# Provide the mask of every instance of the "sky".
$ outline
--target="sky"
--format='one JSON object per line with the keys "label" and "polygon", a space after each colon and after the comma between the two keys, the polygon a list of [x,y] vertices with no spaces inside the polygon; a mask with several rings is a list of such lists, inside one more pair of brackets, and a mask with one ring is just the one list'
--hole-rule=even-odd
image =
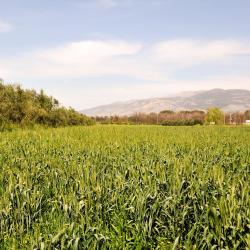
{"label": "sky", "polygon": [[250,89],[250,0],[244,0],[94,0],[0,0],[0,76],[6,83],[19,83],[25,88],[38,90],[42,89],[59,100],[61,104],[80,110],[104,104],[125,100],[167,96],[186,91],[205,90],[215,88],[231,89],[235,88]]}

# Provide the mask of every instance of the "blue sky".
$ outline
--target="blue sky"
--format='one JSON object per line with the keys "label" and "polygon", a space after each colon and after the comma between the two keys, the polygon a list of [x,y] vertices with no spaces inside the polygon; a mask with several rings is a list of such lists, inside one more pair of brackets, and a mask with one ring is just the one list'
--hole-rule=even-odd
{"label": "blue sky", "polygon": [[249,13],[250,4],[249,0],[148,0],[42,0],[0,0],[0,77],[7,82],[19,82],[26,88],[42,89],[59,99],[62,104],[80,109],[116,101],[162,96],[167,96],[178,92],[216,88],[243,88],[250,89],[250,17]]}

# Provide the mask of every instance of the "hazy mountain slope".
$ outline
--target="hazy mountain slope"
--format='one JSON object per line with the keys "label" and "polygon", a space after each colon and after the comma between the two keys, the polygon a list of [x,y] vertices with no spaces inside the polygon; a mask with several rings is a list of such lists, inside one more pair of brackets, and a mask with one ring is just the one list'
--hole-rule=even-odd
{"label": "hazy mountain slope", "polygon": [[174,97],[164,98],[154,98],[141,100],[137,100],[122,102],[113,103],[108,105],[100,106],[85,110],[81,111],[83,113],[89,115],[98,115],[102,116],[107,115],[129,115],[138,112],[148,113],[153,112],[157,112],[168,109],[173,110],[189,110],[198,109],[205,110],[210,107],[215,106],[220,108],[225,111],[243,111],[250,108],[250,90],[233,89],[229,90],[219,89],[213,89],[208,91],[186,92]]}

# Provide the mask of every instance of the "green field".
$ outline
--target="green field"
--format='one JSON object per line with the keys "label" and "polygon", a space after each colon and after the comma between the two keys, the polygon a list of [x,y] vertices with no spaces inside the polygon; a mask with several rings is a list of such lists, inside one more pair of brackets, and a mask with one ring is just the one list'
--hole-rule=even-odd
{"label": "green field", "polygon": [[249,179],[250,165],[250,127],[182,127],[97,125],[90,127],[26,130],[0,133],[0,249],[213,249],[246,249],[250,247],[250,201],[249,197],[250,185]]}

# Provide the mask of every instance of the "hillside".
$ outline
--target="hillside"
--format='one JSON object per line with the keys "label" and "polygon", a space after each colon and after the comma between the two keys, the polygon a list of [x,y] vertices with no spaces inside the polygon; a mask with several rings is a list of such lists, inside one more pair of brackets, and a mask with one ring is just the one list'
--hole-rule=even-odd
{"label": "hillside", "polygon": [[187,93],[181,93],[173,97],[159,98],[154,98],[139,100],[134,100],[122,102],[118,102],[107,105],[100,106],[89,109],[83,110],[81,112],[88,115],[97,115],[101,116],[110,115],[130,115],[139,112],[148,113],[155,112],[159,112],[167,109],[176,111],[183,110],[195,110],[193,109],[205,110],[210,107],[215,106],[220,108],[224,111],[244,111],[250,108],[250,90],[236,89],[225,90],[223,89],[213,89],[206,91],[200,91]]}

